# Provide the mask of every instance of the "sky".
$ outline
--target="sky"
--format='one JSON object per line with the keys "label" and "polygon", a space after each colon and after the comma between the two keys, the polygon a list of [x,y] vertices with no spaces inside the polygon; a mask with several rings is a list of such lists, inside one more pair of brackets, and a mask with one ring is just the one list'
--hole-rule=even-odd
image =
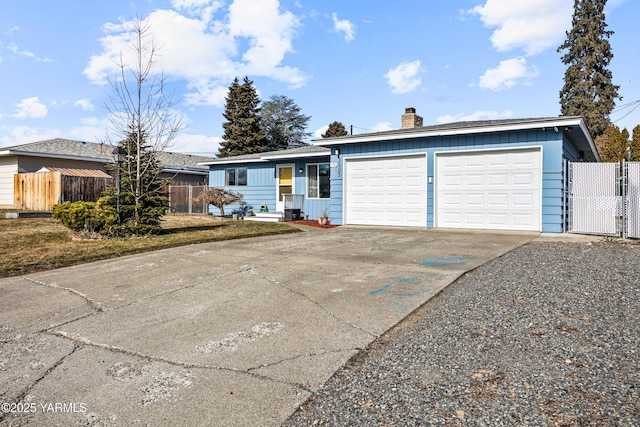
{"label": "sky", "polygon": [[[172,108],[183,116],[185,126],[168,150],[214,156],[221,140],[225,97],[232,78],[249,76],[263,101],[276,94],[290,97],[310,119],[308,130],[314,140],[334,121],[340,121],[355,134],[399,128],[405,108],[414,107],[427,125],[466,120],[545,117],[560,115],[559,94],[566,69],[557,50],[571,26],[573,0],[395,0],[55,0],[0,0],[0,148],[58,137],[95,142],[107,141],[108,105],[114,94],[108,82],[116,78],[118,58],[128,61],[131,54],[130,23],[137,18],[147,21],[159,54],[155,70],[164,74],[168,91],[178,103]],[[614,57],[609,67],[622,97],[610,117],[618,127],[631,129],[640,123],[640,48],[636,28],[640,12],[633,0],[608,0],[605,12]]]}

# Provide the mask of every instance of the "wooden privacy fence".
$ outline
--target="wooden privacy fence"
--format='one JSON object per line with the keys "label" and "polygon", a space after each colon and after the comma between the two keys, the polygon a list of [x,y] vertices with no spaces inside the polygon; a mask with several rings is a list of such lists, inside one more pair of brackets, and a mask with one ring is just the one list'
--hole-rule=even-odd
{"label": "wooden privacy fence", "polygon": [[[14,178],[14,209],[38,211],[50,211],[54,205],[67,201],[73,202],[78,201],[96,202],[102,196],[106,188],[115,184],[114,179],[107,174],[99,171],[87,172],[83,176],[80,172],[76,172],[72,175],[66,174],[60,171],[52,171],[48,172],[40,172],[16,174]],[[89,173],[93,176],[85,176]]]}

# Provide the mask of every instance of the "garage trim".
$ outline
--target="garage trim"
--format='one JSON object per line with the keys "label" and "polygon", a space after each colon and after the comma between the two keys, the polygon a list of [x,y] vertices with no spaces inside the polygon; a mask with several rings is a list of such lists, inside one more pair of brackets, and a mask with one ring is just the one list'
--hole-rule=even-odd
{"label": "garage trim", "polygon": [[[438,215],[440,210],[439,207],[440,200],[438,179],[440,178],[438,167],[439,163],[438,159],[447,155],[455,155],[491,153],[527,151],[539,151],[539,168],[538,166],[539,175],[537,183],[538,184],[537,213],[537,227],[535,230],[527,229],[521,229],[525,231],[542,231],[543,185],[543,168],[544,158],[542,145],[530,145],[528,146],[516,146],[495,148],[464,150],[465,149],[455,150],[443,150],[434,152],[434,175],[435,180],[433,189],[434,207],[433,211],[434,219],[433,225],[435,228],[439,227],[446,228],[446,226],[440,226]],[[511,230],[522,230],[514,228],[502,228],[468,227],[466,228],[483,229]]]}
{"label": "garage trim", "polygon": [[344,170],[342,204],[343,224],[355,224],[349,218],[349,186],[352,178],[349,176],[348,169],[351,162],[374,160],[379,160],[399,158],[419,158],[424,161],[424,170],[421,171],[422,174],[424,190],[422,194],[424,201],[422,208],[423,214],[420,219],[420,223],[414,226],[427,227],[427,187],[428,152],[415,152],[413,153],[407,153],[387,154],[347,157],[342,160],[342,169]]}

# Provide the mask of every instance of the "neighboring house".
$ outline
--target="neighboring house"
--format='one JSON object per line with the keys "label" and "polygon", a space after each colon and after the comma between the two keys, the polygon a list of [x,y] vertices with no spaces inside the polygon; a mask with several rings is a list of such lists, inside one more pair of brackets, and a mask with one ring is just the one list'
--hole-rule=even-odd
{"label": "neighboring house", "polygon": [[313,146],[267,153],[218,159],[205,163],[210,166],[210,184],[244,193],[246,202],[256,207],[265,204],[271,210],[282,210],[281,195],[287,192],[304,194],[304,213],[316,217],[322,208],[328,208],[331,223],[344,224],[504,230],[522,230],[544,232],[564,232],[566,222],[565,161],[600,161],[599,156],[582,117],[561,117],[463,122],[425,126],[412,108],[407,108],[402,118],[403,129],[317,140]]}
{"label": "neighboring house", "polygon": [[[68,175],[74,174],[71,170],[81,170],[84,175],[90,170],[107,172],[106,164],[114,164],[113,147],[107,144],[70,140],[58,138],[15,146],[0,148],[0,209],[14,209],[14,175],[18,173],[25,173],[36,172],[44,169],[65,169]],[[163,172],[163,177],[171,178],[173,182],[200,184],[206,184],[208,177],[208,169],[198,164],[213,158],[170,152],[160,152],[159,159]]]}

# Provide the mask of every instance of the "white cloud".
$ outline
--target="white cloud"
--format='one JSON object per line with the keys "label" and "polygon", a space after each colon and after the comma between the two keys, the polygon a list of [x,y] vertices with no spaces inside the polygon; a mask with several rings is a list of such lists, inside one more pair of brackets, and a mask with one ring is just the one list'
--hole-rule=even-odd
{"label": "white cloud", "polygon": [[48,112],[46,105],[42,104],[37,97],[32,97],[21,100],[17,107],[16,113],[11,116],[19,118],[43,118],[47,116]]}
{"label": "white cloud", "polygon": [[168,149],[170,151],[209,156],[214,157],[218,151],[222,138],[218,137],[211,137],[203,135],[189,134],[183,132],[183,133],[178,134],[176,138]]}
{"label": "white cloud", "polygon": [[393,94],[403,94],[411,92],[418,88],[421,83],[420,73],[422,72],[421,62],[419,59],[411,62],[405,62],[390,70],[384,76],[387,80]]}
{"label": "white cloud", "polygon": [[0,147],[3,147],[17,145],[38,141],[50,139],[63,136],[58,129],[36,129],[25,126],[16,126],[14,127],[4,127],[0,128],[4,136],[0,137]]}
{"label": "white cloud", "polygon": [[97,142],[106,141],[107,128],[109,125],[108,115],[100,118],[96,117],[88,117],[80,118],[81,125],[65,131],[65,134],[74,139],[85,141]]}
{"label": "white cloud", "polygon": [[436,120],[439,124],[455,122],[464,121],[493,120],[511,118],[515,114],[510,110],[506,110],[501,112],[493,111],[482,110],[478,110],[478,111],[468,114],[461,113],[453,115],[449,114],[442,116],[437,117]]}
{"label": "white cloud", "polygon": [[490,28],[497,27],[491,37],[492,45],[499,51],[508,51],[519,48],[523,49],[527,55],[534,55],[550,47],[557,47],[563,39],[566,30],[570,28],[573,9],[573,2],[566,0],[530,0],[524,1],[502,0],[486,0],[483,5],[479,5],[468,11],[469,13],[479,15],[483,23]]}
{"label": "white cloud", "polygon": [[[232,77],[247,75],[268,77],[285,83],[292,87],[300,87],[305,85],[309,77],[296,68],[283,65],[286,54],[294,52],[292,42],[296,34],[296,29],[300,24],[299,19],[289,11],[281,11],[279,0],[234,0],[227,9],[222,9],[222,2],[213,0],[174,0],[172,4],[176,10],[158,9],[146,17],[156,44],[160,47],[159,54],[162,61],[158,65],[170,79],[186,80],[190,92],[184,96],[187,103],[195,105],[221,105]],[[127,55],[125,62],[133,53],[130,48],[131,35],[128,31],[131,21],[103,25],[105,36],[100,39],[102,50],[100,54],[92,56],[84,71],[87,78],[94,83],[103,84],[116,70],[113,60],[119,58],[120,54]],[[216,12],[227,12],[227,16],[217,16]]]}
{"label": "white cloud", "polygon": [[36,55],[31,52],[26,50],[20,50],[17,45],[16,45],[12,43],[8,46],[9,50],[13,52],[15,54],[31,58],[34,58],[35,56]]}
{"label": "white cloud", "polygon": [[391,122],[379,122],[373,127],[372,131],[375,132],[379,132],[392,130],[394,129],[392,126]]}
{"label": "white cloud", "polygon": [[488,70],[480,78],[478,86],[482,88],[497,91],[512,87],[519,83],[530,84],[530,80],[539,75],[539,70],[534,66],[528,66],[527,62],[525,58],[511,58],[513,59],[504,60],[499,63],[498,67]]}
{"label": "white cloud", "polygon": [[93,111],[94,107],[90,100],[91,99],[86,98],[75,101],[73,105],[80,108],[85,111]]}
{"label": "white cloud", "polygon": [[46,57],[42,58],[37,57],[33,52],[26,50],[20,50],[20,48],[16,45],[12,43],[13,44],[11,44],[7,46],[10,51],[17,55],[23,56],[25,57],[34,59],[39,62],[52,62],[52,60]]}
{"label": "white cloud", "polygon": [[332,17],[334,25],[334,30],[339,33],[341,32],[344,33],[345,41],[349,42],[355,40],[355,25],[351,22],[347,20],[339,20],[336,13],[332,13]]}

